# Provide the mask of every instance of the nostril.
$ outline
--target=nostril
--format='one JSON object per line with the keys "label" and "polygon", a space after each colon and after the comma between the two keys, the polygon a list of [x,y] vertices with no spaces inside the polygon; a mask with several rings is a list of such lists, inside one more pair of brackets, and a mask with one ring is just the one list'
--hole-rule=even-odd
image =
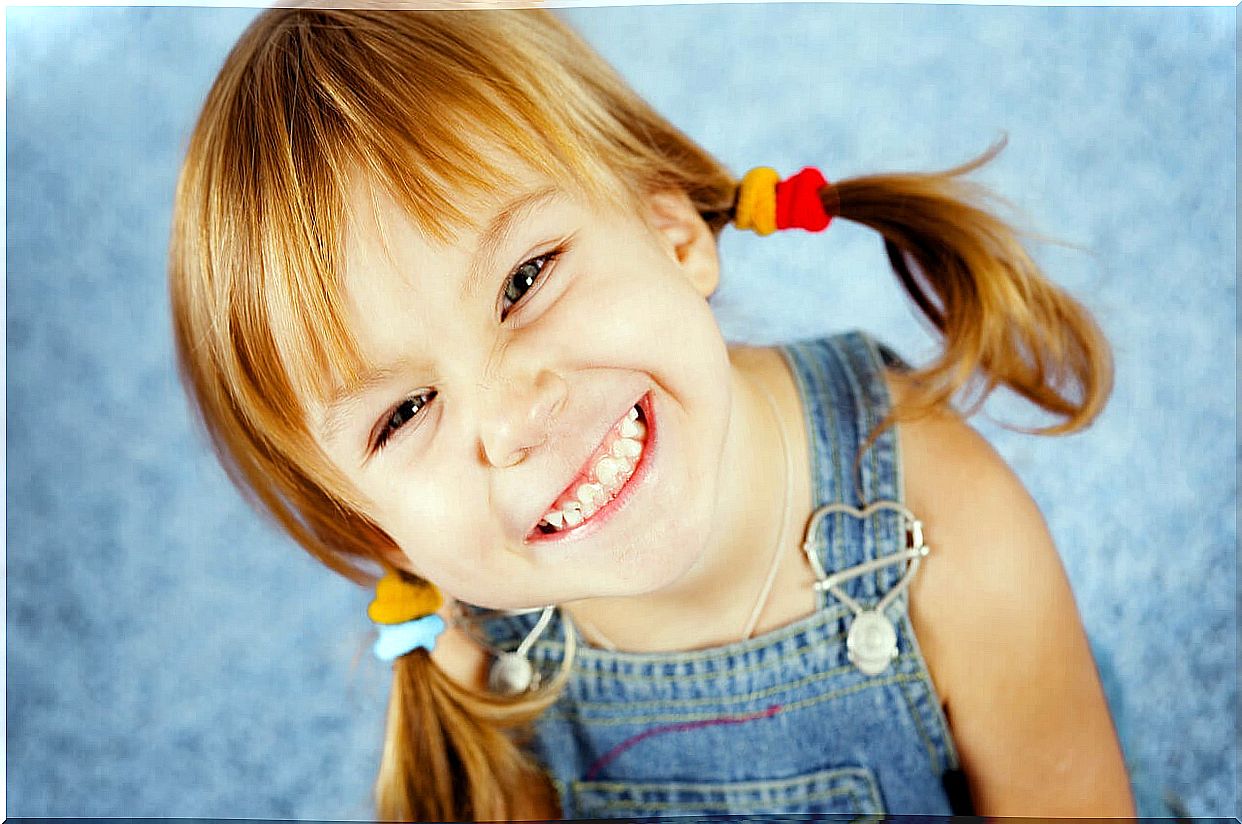
{"label": "nostril", "polygon": [[503,384],[483,387],[483,393],[486,397],[480,434],[480,444],[484,460],[493,467],[508,468],[521,463],[532,450],[542,446],[552,438],[556,428],[556,422],[566,407],[568,387],[561,375],[549,370],[542,370],[529,379],[507,381]]}

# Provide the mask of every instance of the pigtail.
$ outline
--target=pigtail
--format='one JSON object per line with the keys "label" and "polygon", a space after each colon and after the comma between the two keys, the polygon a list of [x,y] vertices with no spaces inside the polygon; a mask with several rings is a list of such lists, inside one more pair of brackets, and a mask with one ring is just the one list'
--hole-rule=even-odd
{"label": "pigtail", "polygon": [[556,796],[546,775],[522,747],[530,737],[532,721],[558,698],[573,662],[573,641],[566,648],[567,663],[547,687],[531,695],[507,698],[473,690],[454,681],[437,666],[425,649],[417,649],[393,661],[393,685],[388,709],[385,739],[379,772],[374,789],[378,820],[412,821],[468,821],[559,818]]}
{"label": "pigtail", "polygon": [[993,389],[1002,384],[1063,421],[1027,431],[1037,434],[1066,434],[1086,427],[1101,411],[1112,388],[1112,362],[1109,347],[1100,329],[1083,305],[1046,279],[1018,241],[1018,232],[982,206],[997,197],[985,188],[958,178],[992,160],[1006,144],[1004,137],[975,160],[944,172],[921,174],[884,174],[844,180],[819,190],[825,211],[880,231],[893,268],[916,306],[944,337],[944,351],[937,360],[911,375],[914,391],[882,426],[902,417],[913,417],[946,403],[974,381],[978,393],[967,414],[976,411]]}

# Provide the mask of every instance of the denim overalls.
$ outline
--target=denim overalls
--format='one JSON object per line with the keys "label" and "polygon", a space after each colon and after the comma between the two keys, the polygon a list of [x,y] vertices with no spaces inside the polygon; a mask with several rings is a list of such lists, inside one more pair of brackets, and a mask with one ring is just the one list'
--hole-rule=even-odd
{"label": "denim overalls", "polygon": [[[533,749],[553,780],[566,818],[632,818],[644,816],[795,813],[938,814],[970,811],[962,802],[951,802],[964,788],[948,726],[907,617],[906,589],[901,587],[885,611],[896,631],[897,655],[881,673],[867,676],[848,657],[845,636],[856,613],[829,590],[818,593],[818,611],[789,625],[742,642],[691,652],[646,654],[606,651],[578,642],[573,676],[561,698],[537,722]],[[859,508],[877,500],[902,500],[897,435],[890,427],[865,454],[856,472],[853,462],[868,433],[889,409],[882,365],[902,365],[896,356],[859,332],[783,347],[800,389],[813,457],[816,506],[840,502]],[[864,519],[843,513],[820,518],[809,540],[826,574],[908,549],[906,523],[899,512],[881,509]],[[893,563],[843,582],[838,589],[859,606],[872,608],[901,580],[907,564]],[[514,650],[531,629],[539,616],[487,614],[477,625],[498,649]],[[564,624],[559,610],[529,654],[544,680],[551,678],[562,660]]]}

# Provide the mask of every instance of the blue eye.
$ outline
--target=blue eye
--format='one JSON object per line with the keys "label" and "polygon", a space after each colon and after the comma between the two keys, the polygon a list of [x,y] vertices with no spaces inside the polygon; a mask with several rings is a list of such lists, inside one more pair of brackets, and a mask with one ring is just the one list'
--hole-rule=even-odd
{"label": "blue eye", "polygon": [[563,252],[563,247],[552,251],[524,262],[509,274],[505,282],[502,298],[501,316],[502,320],[506,317],[509,311],[533,288],[548,264],[554,260]]}
{"label": "blue eye", "polygon": [[376,451],[381,450],[395,434],[420,412],[436,395],[436,391],[428,390],[409,397],[401,401],[396,407],[389,411],[376,438],[374,447]]}

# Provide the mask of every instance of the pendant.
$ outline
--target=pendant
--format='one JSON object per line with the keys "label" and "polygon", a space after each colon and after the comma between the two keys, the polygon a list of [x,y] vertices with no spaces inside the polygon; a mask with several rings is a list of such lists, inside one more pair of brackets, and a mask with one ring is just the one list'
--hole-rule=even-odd
{"label": "pendant", "polygon": [[890,621],[876,610],[866,610],[857,614],[848,631],[846,643],[848,659],[865,675],[877,675],[883,672],[898,654],[896,631]]}
{"label": "pendant", "polygon": [[533,667],[528,658],[516,652],[507,652],[498,656],[490,668],[488,682],[490,690],[501,695],[510,696],[518,695],[526,692],[536,684],[537,678]]}

